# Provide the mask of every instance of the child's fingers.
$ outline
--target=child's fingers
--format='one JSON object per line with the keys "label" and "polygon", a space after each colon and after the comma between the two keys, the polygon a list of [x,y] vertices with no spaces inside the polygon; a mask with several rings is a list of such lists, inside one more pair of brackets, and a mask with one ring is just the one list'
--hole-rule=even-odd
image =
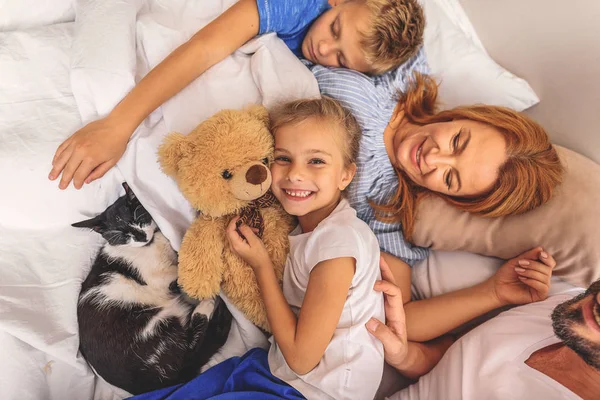
{"label": "child's fingers", "polygon": [[85,180],[95,168],[94,161],[83,160],[75,172],[73,178],[73,184],[76,189],[80,189],[83,185]]}
{"label": "child's fingers", "polygon": [[57,149],[54,156],[52,162],[53,167],[65,149],[69,146],[71,142],[70,137],[62,143]]}
{"label": "child's fingers", "polygon": [[96,167],[88,176],[85,180],[85,183],[88,184],[102,177],[114,166],[114,161],[113,163],[112,160],[103,163]]}
{"label": "child's fingers", "polygon": [[236,216],[230,222],[227,227],[227,232],[229,233],[233,233],[234,231],[237,235],[236,228],[237,230],[236,224],[240,217]]}
{"label": "child's fingers", "polygon": [[246,239],[251,246],[255,244],[259,240],[258,238],[251,228],[245,224],[241,224],[238,229]]}
{"label": "child's fingers", "polygon": [[57,178],[63,170],[68,162],[73,151],[73,147],[67,147],[61,151],[59,155],[56,155],[54,160],[52,164],[53,166],[51,170],[49,175],[49,179],[53,180]]}
{"label": "child's fingers", "polygon": [[68,162],[62,172],[61,180],[59,184],[59,189],[66,189],[72,180],[75,173],[82,163],[82,159],[80,155],[75,153],[71,155],[71,156]]}

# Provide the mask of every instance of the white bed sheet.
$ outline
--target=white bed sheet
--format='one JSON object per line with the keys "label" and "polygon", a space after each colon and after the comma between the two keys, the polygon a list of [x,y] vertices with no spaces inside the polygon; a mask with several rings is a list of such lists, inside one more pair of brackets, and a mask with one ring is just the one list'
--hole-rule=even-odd
{"label": "white bed sheet", "polygon": [[[219,108],[238,107],[248,103],[278,101],[277,92],[296,93],[298,97],[319,93],[315,80],[296,58],[271,35],[249,44],[246,53],[240,52],[209,71],[210,81],[194,85],[153,114],[137,131],[122,162],[99,180],[78,191],[71,187],[64,191],[58,190],[57,183],[47,180],[53,154],[58,145],[85,122],[106,114],[145,72],[160,60],[161,54],[187,38],[206,18],[188,18],[208,10],[213,17],[233,1],[212,0],[201,5],[194,1],[153,2],[129,1],[103,2],[80,0],[75,2],[77,21],[25,30],[0,32],[0,177],[3,195],[0,199],[0,348],[9,360],[0,366],[0,399],[117,399],[128,395],[98,379],[78,353],[76,303],[81,284],[101,241],[96,234],[71,228],[70,224],[101,212],[123,192],[120,184],[126,175],[138,195],[157,219],[167,210],[178,212],[179,203],[159,200],[172,190],[178,202],[183,201],[173,182],[160,173],[155,158],[156,145],[172,126],[181,129],[195,125]],[[268,345],[264,336],[237,311],[232,310],[236,319],[227,345],[212,363],[234,355],[240,355],[251,347]],[[280,85],[277,74],[269,75],[282,60],[281,55],[302,68],[298,86]],[[181,235],[190,220],[175,220],[180,236],[170,234],[170,240],[178,248]],[[159,225],[168,233],[172,222],[167,217]],[[184,25],[176,25],[182,15],[186,17]],[[236,96],[230,96],[234,87],[239,91]],[[189,108],[189,103],[198,106],[196,111]]]}

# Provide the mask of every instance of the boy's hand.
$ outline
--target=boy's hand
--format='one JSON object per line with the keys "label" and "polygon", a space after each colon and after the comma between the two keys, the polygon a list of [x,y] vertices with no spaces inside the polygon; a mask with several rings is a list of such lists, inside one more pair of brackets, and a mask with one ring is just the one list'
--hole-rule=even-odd
{"label": "boy's hand", "polygon": [[523,304],[540,301],[547,298],[553,269],[557,265],[552,256],[539,247],[524,253],[508,261],[500,267],[494,276],[490,279],[495,295],[502,305],[513,304]]}
{"label": "boy's hand", "polygon": [[271,265],[270,257],[262,241],[251,228],[244,224],[240,225],[239,232],[236,224],[240,217],[235,217],[229,224],[227,230],[227,236],[232,250],[237,254],[256,271],[259,268]]}
{"label": "boy's hand", "polygon": [[386,323],[384,324],[380,321],[374,318],[368,321],[366,326],[370,333],[380,340],[384,347],[384,358],[387,363],[397,368],[401,369],[407,357],[408,351],[408,345],[404,310],[401,290],[396,284],[392,272],[382,256],[380,259],[380,265],[382,280],[375,282],[374,290],[384,293],[384,300]]}
{"label": "boy's hand", "polygon": [[116,164],[125,151],[130,135],[121,125],[108,117],[92,122],[80,129],[63,142],[58,148],[52,161],[53,167],[49,175],[49,180],[55,180],[62,173],[59,188],[66,189],[72,179],[75,188],[80,189],[84,183],[89,183],[101,177],[112,167]]}

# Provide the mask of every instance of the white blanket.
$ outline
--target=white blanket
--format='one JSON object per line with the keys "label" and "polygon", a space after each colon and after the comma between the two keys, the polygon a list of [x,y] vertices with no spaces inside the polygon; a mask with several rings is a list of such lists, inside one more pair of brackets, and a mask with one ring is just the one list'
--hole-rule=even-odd
{"label": "white blanket", "polygon": [[[272,104],[283,99],[318,96],[318,88],[312,75],[274,35],[258,38],[210,70],[200,79],[151,115],[137,131],[119,165],[99,180],[78,191],[71,188],[61,191],[47,179],[53,154],[57,146],[84,123],[107,114],[131,88],[137,80],[174,48],[231,4],[232,0],[175,1],[79,0],[74,3],[76,21],[25,30],[0,32],[0,180],[3,186],[0,203],[0,348],[7,357],[0,367],[0,399],[117,399],[128,395],[97,379],[78,352],[76,302],[81,283],[101,242],[96,234],[71,228],[70,224],[101,212],[121,194],[120,182],[126,178],[176,249],[193,214],[172,180],[161,173],[156,162],[156,148],[165,134],[172,130],[187,132],[202,120],[221,108],[238,108],[250,103]],[[212,363],[233,355],[240,355],[250,347],[267,345],[265,337],[233,308],[236,320],[227,345]],[[19,20],[3,21],[5,27],[35,26],[40,15],[37,9],[30,24],[21,13]],[[57,13],[55,23],[65,19],[65,13]]]}

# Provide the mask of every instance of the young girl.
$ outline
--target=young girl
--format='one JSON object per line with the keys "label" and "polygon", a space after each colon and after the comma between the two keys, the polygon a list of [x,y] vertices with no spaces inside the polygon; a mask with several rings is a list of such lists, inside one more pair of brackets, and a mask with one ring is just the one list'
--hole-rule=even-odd
{"label": "young girl", "polygon": [[[268,358],[270,373],[284,381],[308,398],[372,399],[380,383],[384,363],[381,343],[371,336],[364,325],[373,315],[384,316],[383,297],[372,288],[379,278],[379,245],[369,227],[359,219],[341,194],[354,177],[360,131],[355,119],[333,99],[323,98],[318,100],[303,100],[287,104],[272,112],[272,127],[275,138],[272,191],[288,213],[298,217],[298,226],[290,235],[290,251],[284,272],[282,290],[272,268],[271,261],[262,243],[249,227],[242,225],[237,232],[235,219],[228,228],[228,236],[231,246],[254,270],[266,308],[269,323],[273,333]],[[267,353],[258,354],[266,364]]]}

